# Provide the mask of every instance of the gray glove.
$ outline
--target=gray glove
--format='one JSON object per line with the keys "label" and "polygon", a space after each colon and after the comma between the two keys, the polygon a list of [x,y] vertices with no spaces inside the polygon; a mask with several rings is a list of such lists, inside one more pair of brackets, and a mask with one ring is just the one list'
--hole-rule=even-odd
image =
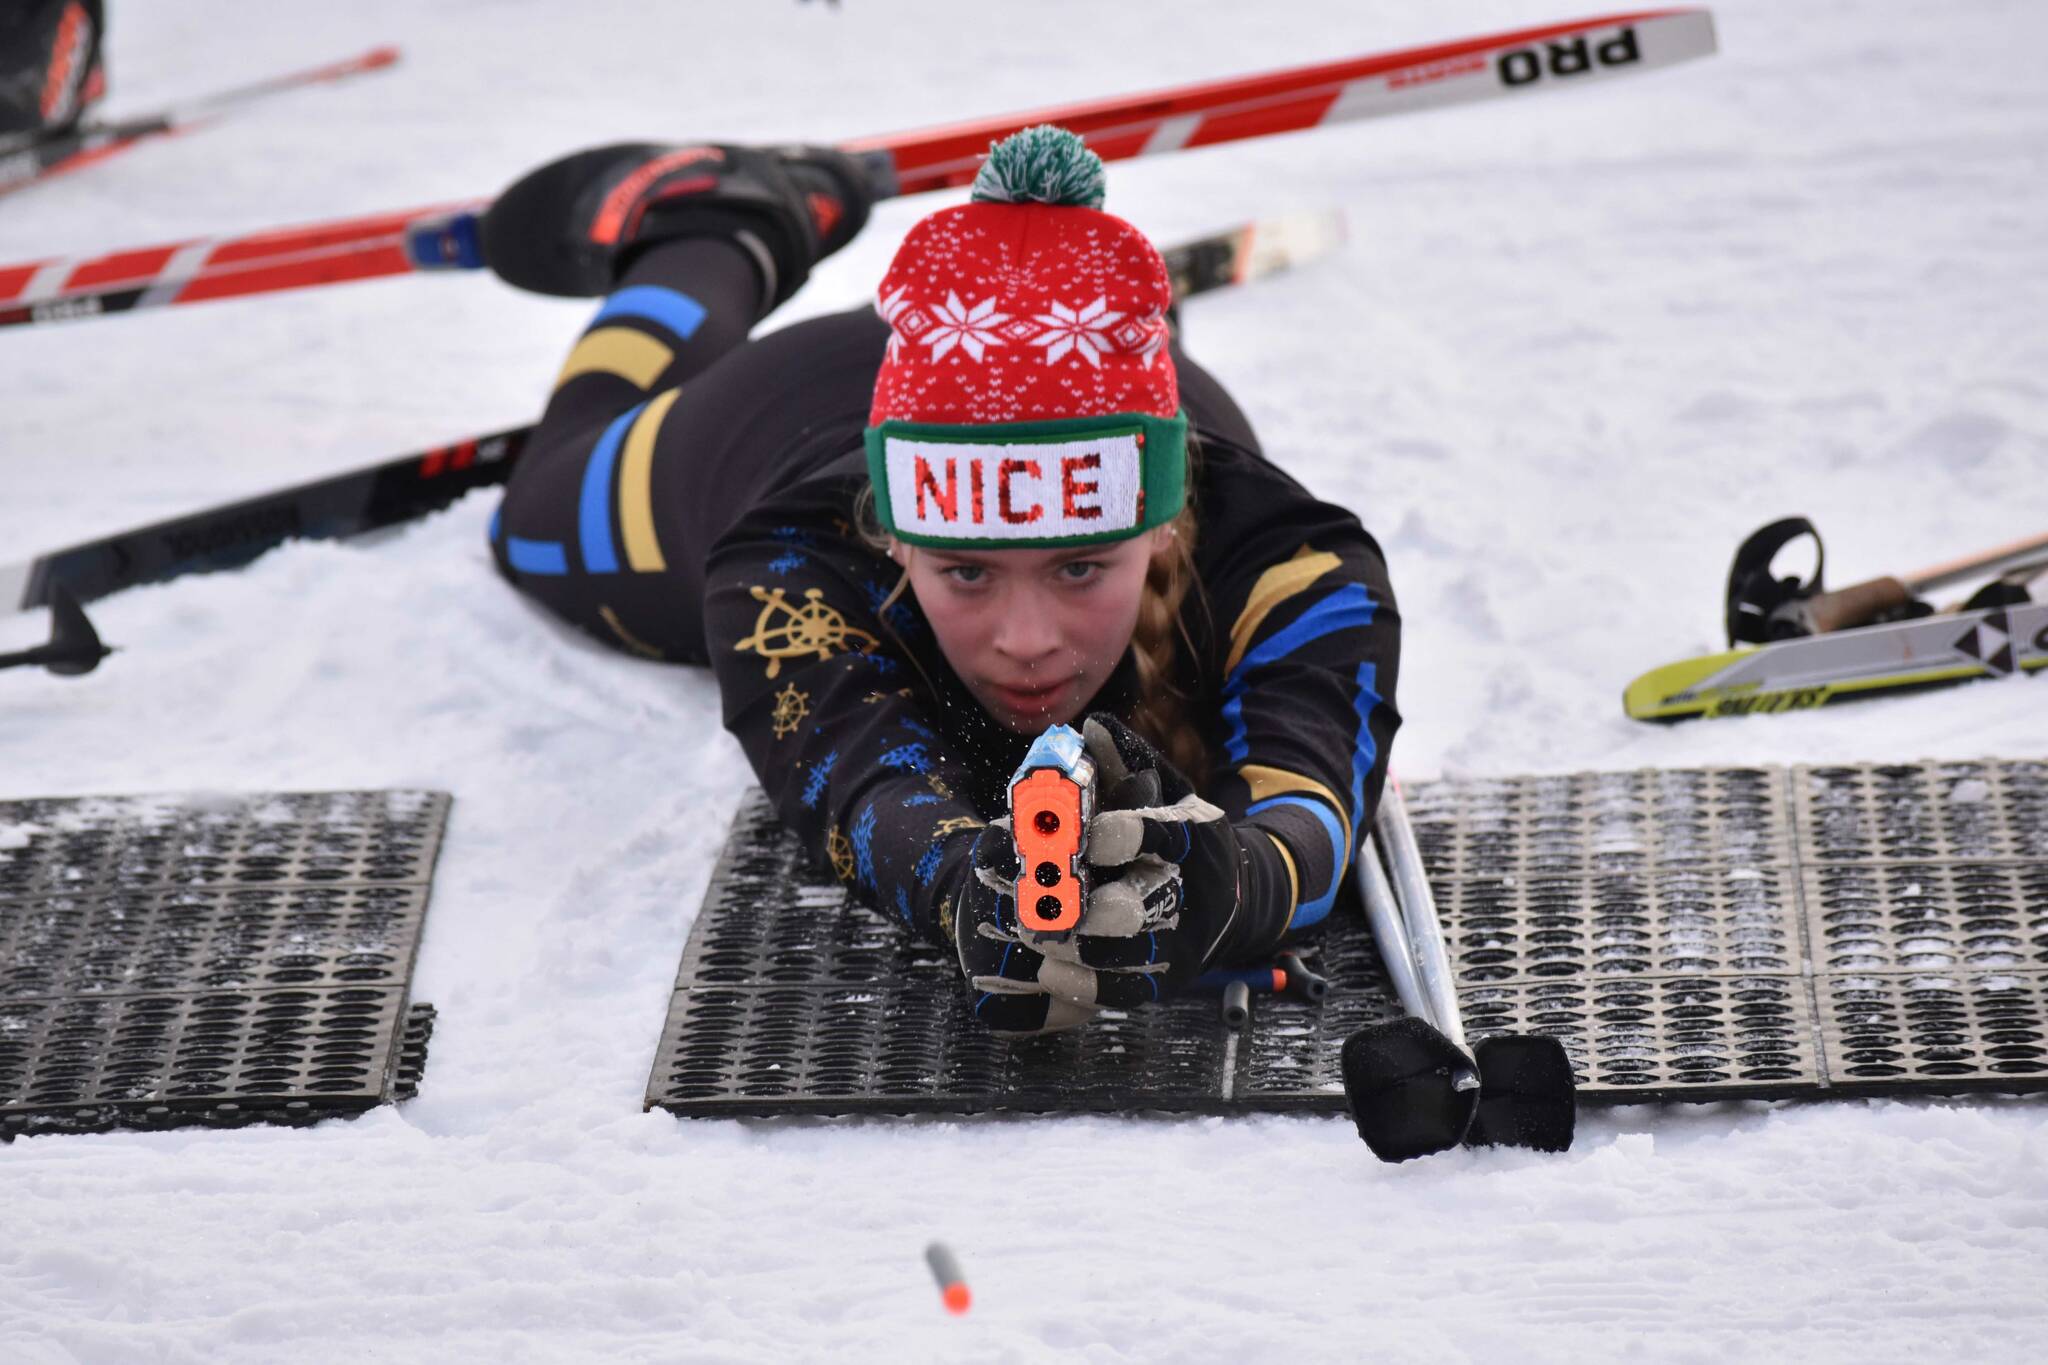
{"label": "gray glove", "polygon": [[1113,716],[1096,714],[1082,728],[1087,748],[1097,767],[1097,811],[1089,825],[1086,858],[1099,875],[1090,888],[1077,929],[1066,939],[1043,938],[1020,929],[1014,907],[1016,860],[1007,820],[995,821],[976,844],[973,867],[956,916],[956,940],[964,973],[977,993],[976,1014],[1000,1033],[1045,1032],[1086,1022],[1101,1007],[1125,1008],[1158,1000],[1187,985],[1219,954],[1238,919],[1243,851],[1231,822],[1146,742]]}

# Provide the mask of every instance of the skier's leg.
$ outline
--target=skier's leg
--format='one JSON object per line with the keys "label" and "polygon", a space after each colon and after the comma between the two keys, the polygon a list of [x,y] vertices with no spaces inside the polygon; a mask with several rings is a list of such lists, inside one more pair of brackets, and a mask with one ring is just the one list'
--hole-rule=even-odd
{"label": "skier's leg", "polygon": [[495,559],[508,580],[555,614],[626,650],[656,658],[691,660],[702,654],[696,603],[676,600],[685,587],[669,570],[667,556],[644,551],[648,521],[646,448],[695,375],[744,340],[758,299],[757,271],[745,250],[730,241],[706,237],[667,243],[640,256],[573,347],[507,489],[490,533]]}
{"label": "skier's leg", "polygon": [[[725,453],[747,436],[690,414],[715,408],[690,383],[743,342],[750,327],[803,283],[812,265],[844,244],[867,219],[870,185],[862,163],[832,149],[618,144],[562,157],[524,176],[498,196],[482,223],[484,253],[496,274],[521,288],[567,296],[609,295],[564,365],[546,412],[522,458],[490,532],[494,553],[506,577],[552,612],[625,649],[664,659],[701,660],[700,561],[707,548],[702,504],[716,496]],[[658,458],[695,428],[701,444],[685,458]],[[790,407],[788,374],[770,372],[771,400]],[[756,463],[778,453],[772,445],[747,452]]]}
{"label": "skier's leg", "polygon": [[729,241],[694,239],[662,245],[638,257],[577,347],[510,483],[490,538],[505,577],[553,614],[620,648],[667,661],[702,662],[702,561],[715,537],[772,482],[822,457],[856,450],[887,331],[869,308],[812,320],[742,345],[757,282],[747,254]]}

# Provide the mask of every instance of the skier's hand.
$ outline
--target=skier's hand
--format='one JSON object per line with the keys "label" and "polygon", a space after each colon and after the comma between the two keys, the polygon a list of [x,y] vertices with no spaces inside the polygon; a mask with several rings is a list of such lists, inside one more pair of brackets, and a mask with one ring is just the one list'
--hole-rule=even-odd
{"label": "skier's hand", "polygon": [[1000,1036],[1025,1036],[1073,1027],[1091,1020],[1097,1009],[1055,997],[1038,978],[1045,959],[1029,937],[1022,934],[1013,901],[1018,868],[1009,817],[1001,817],[979,831],[954,916],[954,936],[960,964],[973,996],[974,1016]]}
{"label": "skier's hand", "polygon": [[1007,818],[983,830],[956,916],[955,936],[964,973],[977,994],[975,1015],[1001,1034],[1049,1032],[1086,1022],[1101,1007],[1125,1008],[1158,1000],[1187,984],[1216,957],[1237,918],[1241,851],[1236,832],[1218,808],[1196,796],[1191,784],[1141,738],[1111,716],[1089,719],[1083,734],[1098,771],[1097,811],[1089,827],[1087,859],[1098,870],[1074,934],[1061,940],[1022,931],[1013,906],[1018,866]]}
{"label": "skier's hand", "polygon": [[[1075,962],[1053,961],[1039,975],[1055,993],[1074,999],[1125,1005],[1158,998],[1187,985],[1215,959],[1237,926],[1244,879],[1239,835],[1220,809],[1197,795],[1191,781],[1145,740],[1112,714],[1098,712],[1083,723],[1084,742],[1097,770],[1097,808],[1089,827],[1085,856],[1096,873],[1076,938],[1091,941]],[[1115,958],[1121,972],[1089,970]]]}

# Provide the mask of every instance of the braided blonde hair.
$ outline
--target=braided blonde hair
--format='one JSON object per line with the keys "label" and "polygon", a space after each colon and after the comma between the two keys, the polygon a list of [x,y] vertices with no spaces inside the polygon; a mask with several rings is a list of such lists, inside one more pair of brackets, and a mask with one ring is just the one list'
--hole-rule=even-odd
{"label": "braided blonde hair", "polygon": [[1131,719],[1132,727],[1166,756],[1199,789],[1207,775],[1208,753],[1190,711],[1191,695],[1175,682],[1180,641],[1186,641],[1191,654],[1193,647],[1180,613],[1188,593],[1198,585],[1193,559],[1197,520],[1190,504],[1168,526],[1172,537],[1165,552],[1154,556],[1149,563],[1132,637],[1132,649],[1139,694]]}

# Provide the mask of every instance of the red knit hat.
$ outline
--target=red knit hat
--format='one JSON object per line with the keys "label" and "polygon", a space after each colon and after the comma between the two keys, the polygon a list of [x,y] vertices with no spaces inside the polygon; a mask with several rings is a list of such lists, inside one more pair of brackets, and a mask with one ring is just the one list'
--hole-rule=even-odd
{"label": "red knit hat", "polygon": [[869,465],[883,526],[907,543],[944,546],[1055,545],[1122,539],[1173,519],[1185,501],[1185,430],[1173,363],[1167,351],[1170,281],[1159,252],[1131,224],[1101,211],[1102,163],[1075,134],[1041,126],[1017,134],[994,147],[975,184],[973,203],[932,213],[912,228],[882,281],[876,307],[893,332],[877,381],[867,437]]}

